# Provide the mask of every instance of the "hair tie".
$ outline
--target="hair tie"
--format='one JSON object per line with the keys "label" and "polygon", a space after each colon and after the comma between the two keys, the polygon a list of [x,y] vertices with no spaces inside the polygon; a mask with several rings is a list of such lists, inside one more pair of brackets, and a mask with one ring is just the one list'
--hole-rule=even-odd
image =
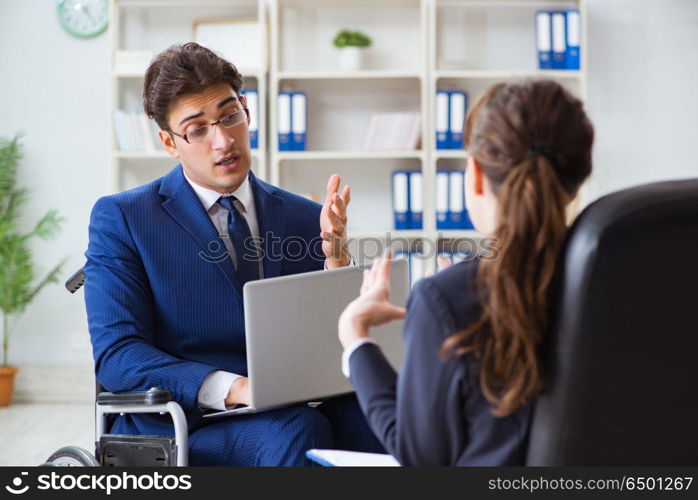
{"label": "hair tie", "polygon": [[556,163],[554,158],[554,154],[552,150],[548,145],[544,144],[535,144],[528,150],[526,155],[526,159],[530,159],[535,158],[540,156],[544,156],[550,163],[554,168]]}

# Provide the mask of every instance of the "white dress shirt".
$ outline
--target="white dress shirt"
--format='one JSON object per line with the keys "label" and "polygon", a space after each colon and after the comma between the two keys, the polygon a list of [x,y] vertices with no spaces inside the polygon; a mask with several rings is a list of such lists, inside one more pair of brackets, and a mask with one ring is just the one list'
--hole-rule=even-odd
{"label": "white dress shirt", "polygon": [[[192,181],[185,173],[185,178],[193,189],[220,235],[233,262],[234,267],[237,268],[237,257],[231,241],[228,235],[228,210],[218,203],[218,199],[222,196],[234,196],[238,199],[233,203],[246,220],[253,237],[259,237],[259,228],[252,189],[248,178],[232,193],[223,195],[213,190],[200,186]],[[234,381],[243,375],[217,370],[206,376],[198,393],[198,403],[200,407],[221,410],[225,410],[225,400]],[[263,264],[260,260],[259,269],[259,277],[263,279]]]}

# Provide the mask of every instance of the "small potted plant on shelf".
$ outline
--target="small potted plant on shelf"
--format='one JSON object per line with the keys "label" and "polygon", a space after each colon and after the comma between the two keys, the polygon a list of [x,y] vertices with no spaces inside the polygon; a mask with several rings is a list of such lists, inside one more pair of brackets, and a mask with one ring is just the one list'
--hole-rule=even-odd
{"label": "small potted plant on shelf", "polygon": [[8,351],[10,335],[10,319],[21,314],[26,307],[47,284],[57,282],[63,261],[52,270],[42,279],[35,283],[36,268],[29,244],[34,237],[45,240],[55,237],[58,233],[63,220],[55,210],[48,211],[28,233],[20,231],[25,222],[20,222],[21,209],[29,200],[28,189],[17,186],[17,172],[22,153],[19,135],[10,140],[0,137],[0,312],[2,316],[2,362],[0,366],[0,406],[7,406],[11,401],[17,367],[8,365]]}
{"label": "small potted plant on shelf", "polygon": [[334,46],[338,49],[339,53],[338,61],[340,69],[348,71],[353,71],[358,70],[362,67],[363,51],[370,46],[372,42],[371,38],[359,31],[342,30],[334,37]]}

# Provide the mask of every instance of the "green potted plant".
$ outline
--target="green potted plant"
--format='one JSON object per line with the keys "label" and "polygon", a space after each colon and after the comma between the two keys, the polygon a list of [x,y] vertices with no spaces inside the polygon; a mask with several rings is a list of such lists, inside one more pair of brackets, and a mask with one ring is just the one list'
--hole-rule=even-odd
{"label": "green potted plant", "polygon": [[22,231],[24,221],[20,222],[20,212],[29,200],[29,191],[25,188],[17,186],[18,169],[22,153],[19,134],[12,139],[0,138],[0,312],[2,316],[2,364],[0,364],[0,406],[8,406],[11,400],[14,384],[14,378],[18,368],[8,364],[8,356],[9,340],[12,333],[10,320],[24,312],[26,307],[47,284],[57,282],[63,263],[58,264],[40,280],[35,280],[36,269],[29,243],[34,238],[45,240],[55,237],[59,232],[63,218],[59,217],[56,210],[50,210],[40,219],[30,231]]}
{"label": "green potted plant", "polygon": [[335,37],[333,42],[334,46],[338,49],[339,53],[338,61],[340,69],[350,71],[359,70],[362,65],[363,52],[371,45],[372,41],[370,37],[359,31],[351,31],[346,29],[339,32]]}

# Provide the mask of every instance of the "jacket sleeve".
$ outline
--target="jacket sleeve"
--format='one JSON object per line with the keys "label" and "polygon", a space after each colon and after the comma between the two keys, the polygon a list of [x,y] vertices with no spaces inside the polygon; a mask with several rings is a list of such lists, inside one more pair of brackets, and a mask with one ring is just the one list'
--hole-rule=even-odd
{"label": "jacket sleeve", "polygon": [[453,465],[464,448],[466,427],[463,412],[463,402],[465,387],[465,365],[462,358],[452,357],[444,362],[438,354],[445,337],[454,331],[452,315],[437,286],[430,279],[419,281],[410,295],[404,328],[405,356],[399,375],[394,372],[378,346],[373,344],[363,344],[349,358],[351,379],[356,390],[358,399],[372,429],[387,450],[403,465]]}
{"label": "jacket sleeve", "polygon": [[151,387],[158,387],[170,390],[175,400],[188,409],[197,409],[197,394],[207,374],[214,371],[216,367],[177,358],[154,346],[154,301],[142,260],[130,232],[127,221],[121,208],[113,197],[103,197],[93,207],[89,228],[89,242],[86,254],[87,262],[85,266],[85,300],[97,379],[102,386],[111,391],[118,392],[147,389]]}

